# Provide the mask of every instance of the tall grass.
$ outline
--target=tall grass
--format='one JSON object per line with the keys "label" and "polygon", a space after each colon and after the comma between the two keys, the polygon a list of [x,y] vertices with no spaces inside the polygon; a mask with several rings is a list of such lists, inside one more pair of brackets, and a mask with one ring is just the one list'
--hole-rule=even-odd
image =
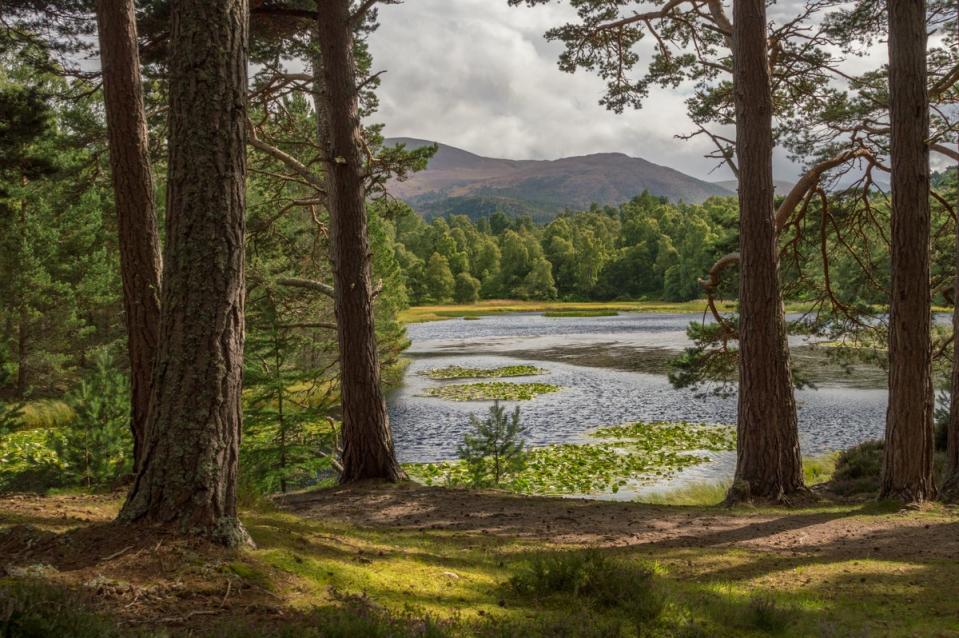
{"label": "tall grass", "polygon": [[22,429],[50,429],[66,426],[75,416],[75,412],[65,401],[45,399],[25,403],[22,408],[22,414],[21,421],[23,425]]}

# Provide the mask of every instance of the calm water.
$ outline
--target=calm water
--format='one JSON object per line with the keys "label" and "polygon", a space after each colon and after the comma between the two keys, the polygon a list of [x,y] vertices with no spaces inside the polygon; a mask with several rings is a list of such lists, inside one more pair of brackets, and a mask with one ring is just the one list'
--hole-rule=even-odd
{"label": "calm water", "polygon": [[[701,320],[703,315],[643,313],[626,313],[616,317],[548,318],[532,312],[484,317],[470,321],[459,319],[410,325],[408,331],[413,344],[407,353],[413,358],[403,386],[389,395],[389,408],[398,454],[404,463],[453,459],[471,413],[484,414],[489,402],[456,402],[421,396],[425,388],[454,381],[434,381],[419,374],[422,370],[450,365],[489,367],[529,363],[550,371],[545,375],[509,381],[541,381],[561,386],[561,391],[519,403],[531,446],[583,441],[587,432],[600,426],[639,420],[683,420],[711,423],[735,423],[736,397],[697,396],[696,392],[672,389],[665,375],[665,360],[689,344],[684,332],[689,321]],[[864,373],[847,377],[835,375],[817,379],[817,388],[797,392],[801,440],[804,455],[815,455],[844,448],[882,434],[887,391],[877,387],[877,375]],[[712,462],[685,470],[677,477],[653,488],[663,489],[692,480],[729,478],[734,465],[734,453],[712,454]]]}

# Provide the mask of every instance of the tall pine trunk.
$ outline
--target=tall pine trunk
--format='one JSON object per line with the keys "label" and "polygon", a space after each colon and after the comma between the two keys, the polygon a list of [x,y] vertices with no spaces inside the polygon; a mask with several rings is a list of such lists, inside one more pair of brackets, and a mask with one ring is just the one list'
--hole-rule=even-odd
{"label": "tall pine trunk", "polygon": [[[959,501],[959,224],[956,228],[956,269],[953,292],[953,362],[951,384],[951,397],[949,418],[947,424],[947,455],[945,480],[939,495],[945,500],[952,501]],[[959,195],[959,180],[957,180],[956,188]],[[959,167],[957,167],[957,176],[959,176]],[[959,202],[958,196],[954,201]]]}
{"label": "tall pine trunk", "polygon": [[160,318],[159,302],[161,261],[154,198],[154,188],[148,151],[148,135],[143,100],[134,6],[133,0],[97,0],[96,9],[112,177],[119,236],[120,262],[131,376],[131,428],[134,445],[134,470],[138,469],[145,435]]}
{"label": "tall pine trunk", "polygon": [[926,4],[924,0],[888,2],[889,33],[888,37],[891,146],[892,231],[892,287],[889,323],[889,391],[880,497],[913,502],[932,498],[935,493],[933,474],[933,396],[931,366],[929,263],[930,210],[929,199],[930,176],[927,140],[929,127],[926,58]]}
{"label": "tall pine trunk", "polygon": [[248,6],[246,0],[177,0],[173,1],[170,69],[169,166],[167,205],[167,240],[165,249],[159,341],[145,448],[140,471],[120,515],[123,521],[166,524],[231,546],[249,540],[237,519],[236,498],[237,461],[241,426],[241,380],[244,331],[244,208]]}
{"label": "tall pine trunk", "polygon": [[380,370],[374,322],[370,248],[368,239],[361,129],[354,52],[354,39],[349,0],[330,0],[322,7],[317,23],[314,80],[320,146],[325,157],[326,198],[330,215],[331,245],[340,364],[342,419],[342,482],[376,478],[394,481],[405,477],[396,459],[384,397],[380,382]]}
{"label": "tall pine trunk", "polygon": [[947,454],[945,479],[939,494],[945,501],[959,501],[959,225],[956,226],[956,273],[953,292],[953,362],[951,382],[951,391],[950,412],[947,424]]}
{"label": "tall pine trunk", "polygon": [[780,500],[804,489],[798,434],[797,419],[783,307],[779,288],[777,239],[774,220],[772,165],[772,103],[767,51],[765,0],[734,0],[733,37],[734,82],[739,172],[740,236],[740,363],[737,434],[738,446],[735,482],[728,498],[730,502],[754,498]]}

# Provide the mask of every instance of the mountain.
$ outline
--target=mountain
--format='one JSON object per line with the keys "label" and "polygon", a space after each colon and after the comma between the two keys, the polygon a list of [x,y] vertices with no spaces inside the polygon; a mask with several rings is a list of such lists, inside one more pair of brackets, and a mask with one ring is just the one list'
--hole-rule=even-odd
{"label": "mountain", "polygon": [[[774,179],[775,193],[777,195],[786,196],[795,184],[787,181]],[[735,194],[738,188],[738,180],[734,179],[712,182],[715,185],[728,190]]]}
{"label": "mountain", "polygon": [[[645,190],[656,196],[663,196],[671,200],[699,203],[713,195],[728,196],[736,193],[721,186],[700,180],[673,169],[619,153],[604,153],[550,160],[513,160],[483,157],[452,146],[437,144],[438,150],[426,169],[401,182],[391,182],[387,190],[427,217],[455,213],[478,217],[500,210],[508,214],[527,214],[537,220],[549,219],[566,209],[580,210],[589,208],[592,204],[617,205],[628,201]],[[404,144],[411,150],[433,143],[412,138],[392,138],[385,141],[387,145]]]}

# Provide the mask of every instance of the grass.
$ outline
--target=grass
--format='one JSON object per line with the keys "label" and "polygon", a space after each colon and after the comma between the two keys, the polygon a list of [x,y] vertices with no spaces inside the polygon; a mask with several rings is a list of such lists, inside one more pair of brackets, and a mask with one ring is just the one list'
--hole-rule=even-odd
{"label": "grass", "polygon": [[[702,451],[721,451],[734,449],[735,439],[732,429],[726,426],[712,426],[684,423],[638,423],[602,428],[591,434],[603,442],[583,444],[563,444],[527,449],[521,470],[508,477],[500,487],[523,494],[554,495],[617,492],[628,485],[638,485],[673,475],[681,469],[708,461]],[[461,486],[470,484],[471,476],[466,466],[458,460],[440,463],[410,464],[405,467],[412,478],[428,485]]]}
{"label": "grass", "polygon": [[441,398],[456,401],[492,401],[496,400],[507,401],[530,400],[540,395],[559,391],[560,387],[552,384],[538,383],[486,382],[481,383],[459,384],[452,384],[429,388],[424,391],[425,396]]}
{"label": "grass", "polygon": [[475,378],[496,378],[540,375],[548,371],[532,365],[516,365],[491,368],[473,368],[453,365],[442,368],[435,368],[423,371],[419,374],[435,380],[468,379]]}
{"label": "grass", "polygon": [[66,402],[55,400],[38,400],[25,403],[22,408],[22,420],[24,429],[46,429],[60,427],[68,424],[75,416],[73,409]]}
{"label": "grass", "polygon": [[[712,482],[698,482],[664,492],[654,492],[640,496],[637,501],[649,504],[684,506],[713,506],[723,503],[731,484],[730,481],[716,481]],[[839,453],[835,453],[822,456],[803,458],[803,470],[805,483],[809,487],[827,482],[833,478]]]}

